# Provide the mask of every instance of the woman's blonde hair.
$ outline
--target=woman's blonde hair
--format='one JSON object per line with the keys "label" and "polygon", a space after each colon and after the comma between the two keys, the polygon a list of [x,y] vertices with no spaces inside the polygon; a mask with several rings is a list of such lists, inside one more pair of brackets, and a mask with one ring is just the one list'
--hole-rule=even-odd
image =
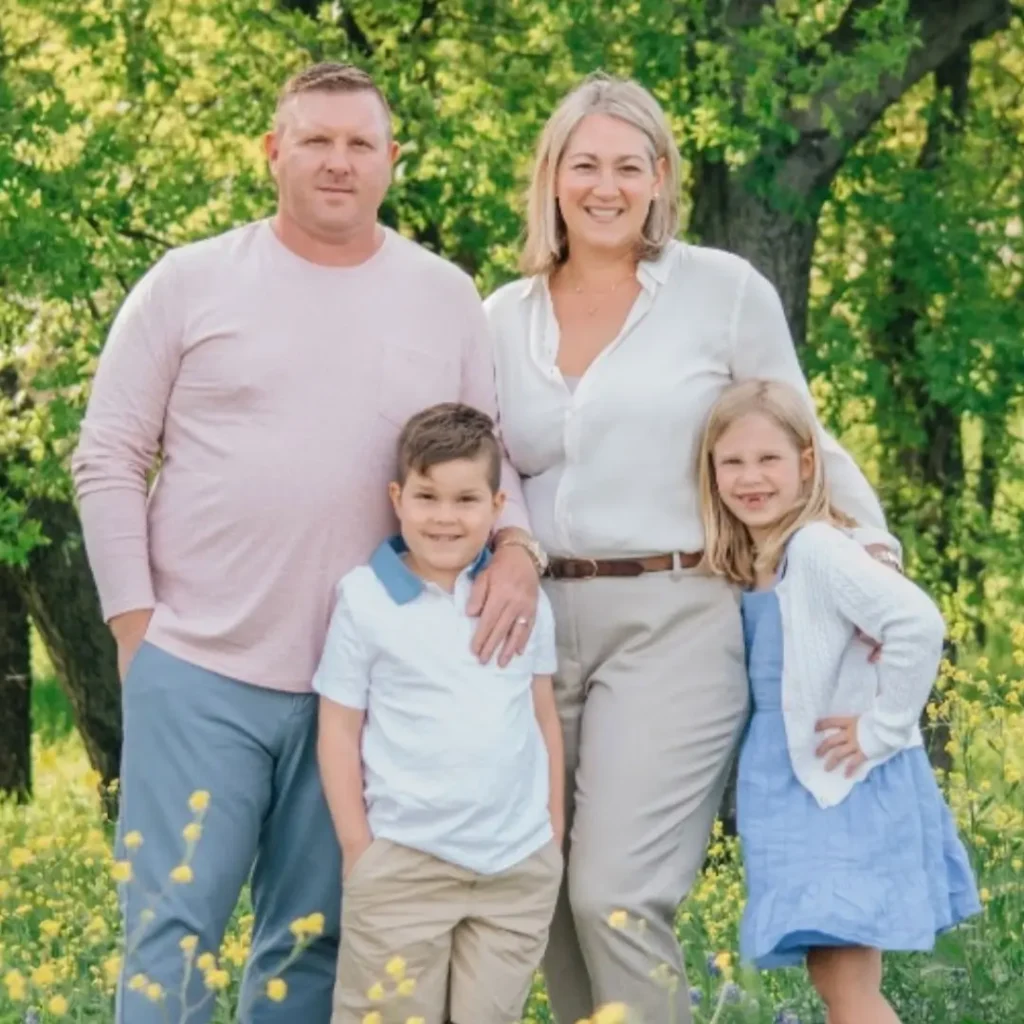
{"label": "woman's blonde hair", "polygon": [[562,100],[545,125],[538,144],[527,199],[526,239],[520,261],[521,270],[528,275],[547,274],[566,260],[568,251],[565,223],[558,208],[556,181],[559,165],[572,134],[583,119],[589,115],[602,114],[616,118],[642,131],[648,141],[652,168],[661,157],[665,160],[665,177],[658,196],[653,199],[644,226],[637,254],[637,259],[656,259],[678,230],[680,175],[680,157],[665,114],[653,96],[635,81],[618,79],[599,72],[589,76]]}
{"label": "woman's blonde hair", "polygon": [[[819,432],[809,400],[788,384],[765,380],[749,380],[729,386],[714,404],[707,419],[699,456],[699,493],[705,537],[704,568],[740,584],[753,586],[758,570],[774,571],[778,567],[784,547],[791,536],[808,522],[821,520],[850,528],[856,523],[832,506],[819,439]],[[767,540],[756,547],[747,529],[727,508],[718,490],[713,458],[715,447],[725,432],[739,419],[750,414],[761,414],[782,429],[800,452],[811,451],[812,475],[804,482],[798,502],[773,528]]]}

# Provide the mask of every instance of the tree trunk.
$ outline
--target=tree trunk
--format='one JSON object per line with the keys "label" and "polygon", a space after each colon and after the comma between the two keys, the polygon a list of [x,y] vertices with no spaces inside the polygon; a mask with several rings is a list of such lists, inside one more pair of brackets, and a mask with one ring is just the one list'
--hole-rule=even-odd
{"label": "tree trunk", "polygon": [[810,273],[821,203],[819,198],[807,200],[802,209],[786,211],[773,207],[769,201],[755,192],[750,181],[744,176],[731,175],[725,164],[719,161],[702,159],[695,166],[694,204],[689,229],[701,244],[730,251],[747,259],[772,282],[778,291],[794,338],[798,345],[805,341],[807,320]]}
{"label": "tree trunk", "polygon": [[0,565],[0,796],[13,796],[21,803],[31,796],[31,673],[28,611],[16,577],[16,570]]}
{"label": "tree trunk", "polygon": [[107,784],[119,775],[121,743],[121,708],[115,644],[103,620],[93,580],[82,544],[77,513],[70,503],[47,500],[33,501],[29,512],[41,522],[50,543],[31,552],[22,583],[29,611],[49,653],[59,681],[68,698],[91,764]]}

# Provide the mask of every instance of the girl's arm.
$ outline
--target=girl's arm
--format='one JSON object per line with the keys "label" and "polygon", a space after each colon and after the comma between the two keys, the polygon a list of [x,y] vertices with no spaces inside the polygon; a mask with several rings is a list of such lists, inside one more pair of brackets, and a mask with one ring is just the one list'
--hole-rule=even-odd
{"label": "girl's arm", "polygon": [[860,631],[882,644],[878,662],[879,688],[871,706],[857,722],[857,742],[867,759],[883,756],[902,748],[909,741],[934,683],[942,652],[946,626],[937,607],[921,589],[897,572],[873,559],[856,541],[826,524],[809,524],[793,539],[821,600],[829,603]]}
{"label": "girl's arm", "polygon": [[319,707],[318,740],[318,761],[323,788],[343,856],[343,865],[346,876],[372,840],[364,800],[364,782],[361,757],[361,736],[366,712],[338,704],[328,698],[321,697]]}
{"label": "girl's arm", "polygon": [[563,740],[554,694],[551,675],[534,675],[532,689],[535,713],[548,753],[550,785],[549,810],[556,841],[560,846],[563,840],[565,823],[564,790],[565,786]]}

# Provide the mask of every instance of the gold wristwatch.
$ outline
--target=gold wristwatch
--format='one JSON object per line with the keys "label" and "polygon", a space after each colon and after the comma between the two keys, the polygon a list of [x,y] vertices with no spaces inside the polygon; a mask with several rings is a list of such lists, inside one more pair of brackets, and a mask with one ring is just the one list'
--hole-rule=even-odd
{"label": "gold wristwatch", "polygon": [[526,535],[515,534],[504,540],[500,540],[495,549],[508,546],[518,546],[524,549],[529,556],[539,576],[543,577],[547,570],[549,563],[548,555],[535,539]]}

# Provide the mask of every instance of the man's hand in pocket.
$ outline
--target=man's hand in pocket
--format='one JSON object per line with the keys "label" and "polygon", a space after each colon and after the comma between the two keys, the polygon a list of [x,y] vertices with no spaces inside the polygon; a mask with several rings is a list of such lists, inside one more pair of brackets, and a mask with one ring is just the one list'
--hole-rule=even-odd
{"label": "man's hand in pocket", "polygon": [[123,683],[130,665],[142,644],[153,614],[153,609],[138,609],[115,616],[108,623],[117,645],[119,679]]}

